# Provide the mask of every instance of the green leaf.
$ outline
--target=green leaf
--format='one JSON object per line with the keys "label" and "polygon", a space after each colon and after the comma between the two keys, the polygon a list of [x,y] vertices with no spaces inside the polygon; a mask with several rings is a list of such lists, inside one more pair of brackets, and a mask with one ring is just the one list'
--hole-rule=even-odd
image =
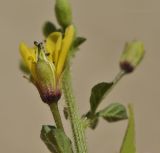
{"label": "green leaf", "polygon": [[48,21],[44,23],[46,24],[43,25],[43,33],[45,37],[48,37],[49,34],[56,31],[56,27],[52,22]]}
{"label": "green leaf", "polygon": [[135,136],[135,125],[134,116],[133,109],[131,105],[128,106],[129,112],[129,116],[128,125],[125,135],[122,146],[121,145],[120,153],[136,153],[136,149]]}
{"label": "green leaf", "polygon": [[85,116],[84,114],[85,118],[86,116],[89,122],[89,127],[94,130],[97,126],[99,122],[99,116],[96,114],[94,114],[89,111]]}
{"label": "green leaf", "polygon": [[48,134],[53,130],[51,129],[55,129],[55,127],[51,126],[43,126],[41,131],[41,135],[40,136],[43,141],[46,145],[48,149],[49,149],[51,153],[58,153],[58,152],[54,143],[52,142],[51,141],[48,137]]}
{"label": "green leaf", "polygon": [[70,55],[71,57],[75,57],[76,52],[79,51],[79,46],[86,41],[86,38],[80,37],[76,37],[73,43],[72,47],[70,51]]}
{"label": "green leaf", "polygon": [[102,117],[109,122],[113,122],[123,120],[128,118],[127,116],[127,112],[125,107],[121,104],[117,103],[112,103],[114,104],[111,104],[107,107],[99,112],[98,115]]}
{"label": "green leaf", "polygon": [[19,65],[20,70],[24,73],[28,75],[30,74],[30,72],[28,68],[22,60],[20,60]]}
{"label": "green leaf", "polygon": [[90,99],[91,112],[94,113],[95,113],[96,110],[98,106],[104,97],[107,92],[112,87],[113,83],[109,83],[103,82],[101,83],[100,83],[96,85],[92,88]]}
{"label": "green leaf", "polygon": [[99,122],[99,118],[97,117],[96,117],[92,119],[90,124],[90,128],[94,130],[97,126]]}
{"label": "green leaf", "polygon": [[77,48],[87,40],[86,38],[82,37],[78,37],[74,40],[73,47],[73,48]]}
{"label": "green leaf", "polygon": [[69,139],[61,129],[58,129],[53,126],[43,125],[42,127],[41,134],[41,138],[48,148],[52,153],[73,153],[70,139]]}

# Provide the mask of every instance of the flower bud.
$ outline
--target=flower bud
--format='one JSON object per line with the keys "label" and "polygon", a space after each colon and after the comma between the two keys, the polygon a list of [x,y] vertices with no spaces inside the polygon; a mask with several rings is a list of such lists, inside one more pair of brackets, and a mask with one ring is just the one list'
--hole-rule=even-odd
{"label": "flower bud", "polygon": [[57,19],[60,25],[64,28],[65,28],[72,23],[72,12],[71,7],[68,1],[69,0],[56,0],[55,9]]}
{"label": "flower bud", "polygon": [[34,73],[33,75],[34,83],[36,86],[40,94],[41,98],[45,103],[50,104],[54,102],[58,102],[61,96],[61,92],[59,88],[58,89],[58,84],[56,82],[55,73],[55,69],[54,64],[46,59],[45,54],[42,50],[39,56],[37,63],[34,64]]}
{"label": "flower bud", "polygon": [[126,44],[123,52],[121,56],[120,63],[120,65],[121,69],[127,73],[131,73],[137,66],[141,61],[143,58],[145,52],[144,50],[144,46],[142,42],[138,41],[133,41],[131,42]]}

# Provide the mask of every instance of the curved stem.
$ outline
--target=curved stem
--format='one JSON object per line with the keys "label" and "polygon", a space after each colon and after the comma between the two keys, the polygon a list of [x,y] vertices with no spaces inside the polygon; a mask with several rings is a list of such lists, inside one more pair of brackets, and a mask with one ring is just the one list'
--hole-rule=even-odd
{"label": "curved stem", "polygon": [[114,86],[117,84],[126,73],[125,72],[121,70],[116,76],[113,81]]}
{"label": "curved stem", "polygon": [[50,106],[50,109],[51,111],[56,124],[56,127],[62,129],[64,132],[64,130],[61,118],[59,111],[57,102],[54,102],[48,106]]}
{"label": "curved stem", "polygon": [[124,71],[120,71],[115,77],[113,81],[113,84],[110,89],[106,92],[105,97],[109,94],[118,83],[123,77],[126,73]]}
{"label": "curved stem", "polygon": [[85,130],[83,126],[82,121],[78,113],[78,110],[76,104],[75,96],[73,94],[72,84],[71,80],[70,67],[68,66],[67,65],[63,79],[63,87],[65,98],[66,103],[68,110],[69,117],[73,134],[74,140],[76,151],[78,153],[87,153],[87,147],[85,137]]}

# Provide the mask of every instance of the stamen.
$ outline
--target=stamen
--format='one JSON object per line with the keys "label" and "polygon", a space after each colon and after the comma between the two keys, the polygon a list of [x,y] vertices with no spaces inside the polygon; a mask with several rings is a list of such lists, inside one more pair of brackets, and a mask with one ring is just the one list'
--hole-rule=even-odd
{"label": "stamen", "polygon": [[46,56],[49,56],[51,54],[49,53],[45,53]]}
{"label": "stamen", "polygon": [[34,45],[38,47],[38,50],[44,49],[43,42],[34,41]]}
{"label": "stamen", "polygon": [[44,51],[45,53],[45,51],[44,47],[43,42],[34,41],[34,45],[38,48],[38,53],[39,55],[40,51]]}
{"label": "stamen", "polygon": [[38,47],[39,43],[38,41],[34,41],[34,45]]}

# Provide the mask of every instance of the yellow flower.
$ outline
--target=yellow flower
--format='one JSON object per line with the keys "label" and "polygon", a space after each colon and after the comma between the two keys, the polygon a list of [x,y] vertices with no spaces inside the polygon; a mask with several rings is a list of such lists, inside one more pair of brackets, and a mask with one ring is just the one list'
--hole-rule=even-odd
{"label": "yellow flower", "polygon": [[31,80],[35,85],[39,91],[41,97],[44,102],[49,104],[53,102],[58,101],[61,95],[60,82],[61,76],[63,71],[65,67],[65,63],[74,38],[75,31],[73,25],[69,25],[66,29],[64,36],[64,38],[62,32],[54,32],[49,35],[46,39],[46,42],[43,46],[43,43],[38,43],[36,42],[34,47],[33,48],[29,48],[25,43],[21,43],[20,46],[20,53],[25,64],[28,68],[30,72],[31,76]]}

